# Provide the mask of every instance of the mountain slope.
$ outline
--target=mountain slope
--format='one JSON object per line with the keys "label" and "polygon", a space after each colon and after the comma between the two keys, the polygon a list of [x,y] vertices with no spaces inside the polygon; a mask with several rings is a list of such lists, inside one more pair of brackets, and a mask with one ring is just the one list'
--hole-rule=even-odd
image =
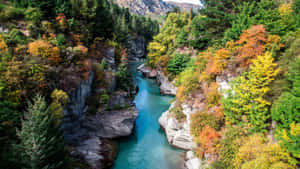
{"label": "mountain slope", "polygon": [[162,0],[112,0],[116,3],[121,7],[129,8],[130,12],[140,15],[145,15],[149,14],[162,15],[171,10],[175,7],[177,6],[178,7],[183,11],[189,11],[192,7],[194,11],[197,11],[201,6],[199,5],[186,3],[182,3],[170,2],[172,1],[165,2]]}
{"label": "mountain slope", "polygon": [[118,4],[121,7],[129,8],[130,12],[135,13],[139,15],[144,15],[148,14],[153,13],[158,15],[163,14],[172,9],[174,7],[171,5],[169,5],[161,0],[114,0],[114,2]]}

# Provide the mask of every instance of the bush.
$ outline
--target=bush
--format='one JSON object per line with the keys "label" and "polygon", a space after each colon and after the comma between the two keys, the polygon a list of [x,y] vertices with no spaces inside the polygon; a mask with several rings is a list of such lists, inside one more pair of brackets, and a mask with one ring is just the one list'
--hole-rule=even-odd
{"label": "bush", "polygon": [[174,108],[170,110],[170,111],[174,113],[176,119],[180,122],[185,121],[186,117],[186,116],[183,112],[183,108],[180,106],[178,106]]}
{"label": "bush", "polygon": [[6,6],[4,10],[2,9],[0,13],[0,20],[3,22],[9,22],[13,20],[15,20],[22,19],[24,16],[24,10],[19,8],[15,8],[9,7]]}
{"label": "bush", "polygon": [[26,21],[29,21],[35,24],[39,24],[40,23],[42,19],[42,15],[41,11],[37,8],[29,8],[27,9],[26,9],[25,13],[25,17]]}
{"label": "bush", "polygon": [[223,134],[223,138],[220,142],[220,149],[219,158],[217,162],[215,163],[218,163],[218,167],[217,168],[227,169],[231,169],[234,168],[233,165],[235,154],[238,152],[239,148],[244,140],[245,140],[247,134],[247,130],[246,128],[242,128],[238,126],[227,126],[224,131]]}
{"label": "bush", "polygon": [[216,114],[205,112],[197,112],[191,116],[191,133],[194,137],[198,137],[201,132],[205,126],[208,126],[213,129],[218,130],[219,130],[223,122],[222,116],[221,118]]}
{"label": "bush", "polygon": [[185,69],[190,59],[188,55],[184,54],[183,55],[178,53],[174,54],[172,58],[169,61],[167,65],[167,70],[173,75],[177,75]]}
{"label": "bush", "polygon": [[58,46],[62,46],[65,45],[66,41],[65,35],[63,34],[58,34],[56,38],[57,44]]}
{"label": "bush", "polygon": [[289,153],[282,149],[277,143],[273,144],[265,139],[262,135],[261,135],[256,134],[244,139],[245,141],[244,143],[239,149],[235,156],[234,163],[234,168],[251,169],[255,168],[259,169],[274,168],[294,169],[296,166],[297,161],[291,157]]}

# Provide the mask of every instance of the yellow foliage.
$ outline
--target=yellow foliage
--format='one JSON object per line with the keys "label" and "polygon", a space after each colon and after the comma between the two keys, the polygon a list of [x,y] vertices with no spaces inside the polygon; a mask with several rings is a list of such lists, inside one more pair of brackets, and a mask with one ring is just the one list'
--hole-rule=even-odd
{"label": "yellow foliage", "polygon": [[57,47],[53,47],[51,44],[46,41],[42,40],[36,40],[36,41],[29,43],[28,48],[28,52],[32,55],[41,56],[43,58],[47,58],[51,63],[56,64],[57,64],[62,61],[62,60],[59,55],[59,49]]}
{"label": "yellow foliage", "polygon": [[264,138],[262,135],[255,134],[246,138],[244,144],[240,147],[238,152],[235,155],[234,163],[234,167],[237,169],[267,169],[274,168],[278,169],[282,168],[291,169],[295,168],[296,162],[296,160],[291,157],[289,153],[282,149],[277,143],[273,144]]}
{"label": "yellow foliage", "polygon": [[8,52],[8,47],[4,40],[3,36],[1,34],[0,36],[0,55],[6,52]]}
{"label": "yellow foliage", "polygon": [[51,93],[52,102],[50,106],[50,111],[56,119],[58,124],[60,123],[62,118],[63,118],[63,106],[67,104],[69,102],[69,98],[67,94],[64,91],[56,89]]}
{"label": "yellow foliage", "polygon": [[285,3],[281,5],[280,4],[279,9],[280,15],[284,17],[285,16],[291,15],[293,11],[292,7],[292,3]]}
{"label": "yellow foliage", "polygon": [[[284,142],[286,143],[284,144],[296,145],[298,144],[294,138],[294,140],[289,137],[300,138],[300,123],[296,123],[294,122],[290,124],[290,131],[284,130],[283,130],[279,133],[283,143]],[[300,152],[296,152],[292,154],[294,155],[293,156],[297,157],[295,158],[300,158]]]}
{"label": "yellow foliage", "polygon": [[224,48],[217,50],[212,59],[209,60],[207,66],[207,70],[208,74],[214,74],[216,75],[221,73],[226,66],[227,60],[229,57],[231,53],[230,51]]}
{"label": "yellow foliage", "polygon": [[184,86],[180,86],[177,91],[176,96],[177,99],[181,102],[183,102],[185,99],[185,87]]}

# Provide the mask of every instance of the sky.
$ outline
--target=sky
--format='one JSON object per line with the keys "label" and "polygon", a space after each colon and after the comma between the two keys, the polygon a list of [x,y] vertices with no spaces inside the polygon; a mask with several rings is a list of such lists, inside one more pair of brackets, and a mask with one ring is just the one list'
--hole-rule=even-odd
{"label": "sky", "polygon": [[182,2],[183,4],[183,2],[188,3],[199,4],[200,6],[200,0],[162,0],[165,1],[169,1],[180,2],[178,3]]}

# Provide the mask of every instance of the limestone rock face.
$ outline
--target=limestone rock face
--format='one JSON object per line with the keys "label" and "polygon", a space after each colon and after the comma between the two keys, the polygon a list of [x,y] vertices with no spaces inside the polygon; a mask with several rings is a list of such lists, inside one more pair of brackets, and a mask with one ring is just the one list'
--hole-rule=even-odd
{"label": "limestone rock face", "polygon": [[142,72],[143,75],[149,78],[156,78],[156,81],[159,86],[159,87],[161,94],[167,95],[171,95],[175,96],[177,91],[177,89],[173,83],[174,82],[170,82],[167,77],[162,71],[158,70],[152,69],[144,64],[142,64],[136,69],[141,72]]}
{"label": "limestone rock face", "polygon": [[135,121],[138,115],[138,112],[135,107],[133,107],[123,110],[115,110],[107,112],[103,114],[99,114],[99,113],[94,116],[87,117],[83,125],[86,129],[87,127],[91,133],[92,134],[102,138],[116,138],[120,137],[129,136],[132,132],[133,130],[135,125]]}
{"label": "limestone rock face", "polygon": [[175,147],[186,150],[192,150],[195,146],[195,144],[191,135],[190,136],[189,128],[189,124],[185,122],[181,123],[178,122],[174,117],[170,116],[170,110],[175,106],[174,102],[170,107],[168,111],[164,112],[159,119],[159,122],[161,126],[165,131],[169,144],[170,144]]}
{"label": "limestone rock face", "polygon": [[186,158],[186,160],[184,164],[185,169],[202,169],[210,167],[208,165],[208,164],[202,161],[198,158],[196,157],[192,151],[188,151],[186,154],[185,160]]}
{"label": "limestone rock face", "polygon": [[141,64],[137,69],[138,71],[142,72],[143,75],[148,78],[156,78],[157,74],[156,70],[155,69],[151,69],[151,68],[146,66],[145,64]]}
{"label": "limestone rock face", "polygon": [[101,168],[102,165],[101,162],[104,158],[101,154],[101,147],[102,143],[100,139],[97,137],[93,137],[84,141],[74,148],[74,149],[71,153],[72,156],[79,158],[83,158],[91,167],[96,169]]}
{"label": "limestone rock face", "polygon": [[109,65],[112,70],[115,70],[116,68],[115,53],[115,47],[110,47],[105,51],[104,56],[104,57],[108,65]]}
{"label": "limestone rock face", "polygon": [[70,98],[70,102],[68,104],[64,109],[64,116],[62,126],[63,129],[66,142],[70,144],[75,144],[79,142],[80,142],[82,136],[86,132],[81,129],[81,125],[85,118],[86,105],[85,104],[86,100],[91,94],[91,88],[94,77],[94,73],[92,71],[89,76],[88,80],[84,81],[82,81],[77,89],[73,91],[69,97]]}
{"label": "limestone rock face", "polygon": [[177,91],[177,90],[173,83],[169,81],[167,77],[166,77],[162,71],[157,71],[157,75],[156,79],[159,86],[160,90],[161,93],[167,95],[171,95],[175,96]]}
{"label": "limestone rock face", "polygon": [[145,38],[141,36],[129,36],[128,40],[127,38],[126,46],[128,50],[128,55],[129,60],[134,61],[141,61],[146,59],[146,45]]}

